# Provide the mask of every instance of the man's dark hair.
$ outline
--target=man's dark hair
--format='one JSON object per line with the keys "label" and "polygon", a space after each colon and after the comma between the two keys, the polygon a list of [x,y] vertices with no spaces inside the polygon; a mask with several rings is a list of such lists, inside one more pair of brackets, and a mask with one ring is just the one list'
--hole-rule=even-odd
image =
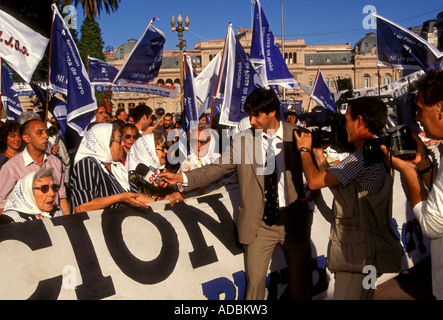
{"label": "man's dark hair", "polygon": [[147,118],[148,117],[152,114],[152,110],[150,107],[143,104],[139,104],[138,106],[131,111],[130,116],[132,116],[134,120],[134,123],[137,123],[145,114]]}
{"label": "man's dark hair", "polygon": [[120,108],[118,109],[117,110],[115,115],[117,116],[120,116],[120,114],[126,111],[124,108]]}
{"label": "man's dark hair", "polygon": [[376,97],[362,97],[349,101],[350,112],[351,118],[354,120],[360,115],[372,134],[379,135],[381,134],[387,123],[387,107],[385,103],[380,98]]}
{"label": "man's dark hair", "polygon": [[443,71],[432,70],[424,75],[424,76],[420,78],[418,82],[412,86],[410,90],[413,91],[418,90],[423,94],[424,102],[427,106],[433,106],[443,100]]}
{"label": "man's dark hair", "polygon": [[251,116],[258,116],[259,113],[263,113],[268,114],[272,112],[272,111],[276,111],[276,119],[281,120],[280,106],[280,102],[275,92],[271,89],[260,88],[255,90],[248,96],[244,105],[244,109],[247,114]]}
{"label": "man's dark hair", "polygon": [[41,120],[37,119],[33,119],[26,121],[20,128],[20,136],[23,137],[23,135],[28,135],[30,134],[29,129],[31,123],[36,122],[40,122],[45,123]]}

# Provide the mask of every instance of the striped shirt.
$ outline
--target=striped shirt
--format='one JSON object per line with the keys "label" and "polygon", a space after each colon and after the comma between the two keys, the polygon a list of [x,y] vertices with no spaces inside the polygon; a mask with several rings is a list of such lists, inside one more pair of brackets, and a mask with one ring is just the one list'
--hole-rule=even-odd
{"label": "striped shirt", "polygon": [[337,178],[340,182],[342,187],[346,187],[353,181],[357,181],[364,191],[367,191],[369,195],[374,195],[381,191],[384,185],[387,168],[383,159],[379,157],[368,159],[365,157],[363,149],[359,149],[359,150],[345,158],[345,159],[336,165],[329,167],[327,170]]}
{"label": "striped shirt", "polygon": [[[29,221],[38,220],[39,218],[35,215],[28,214],[11,210],[6,212],[5,212],[1,215],[10,219],[10,222],[20,223]],[[64,216],[64,215],[60,208],[56,207],[50,214],[51,218],[54,218]]]}
{"label": "striped shirt", "polygon": [[[72,194],[70,198],[71,204],[71,208],[74,209],[82,204],[87,203],[97,198],[102,198],[127,192],[125,190],[105,165],[99,161],[91,157],[87,157],[75,164],[72,174],[70,184]],[[110,209],[125,207],[128,205],[123,202],[118,202],[109,207]],[[136,187],[131,183],[131,192],[136,192]]]}

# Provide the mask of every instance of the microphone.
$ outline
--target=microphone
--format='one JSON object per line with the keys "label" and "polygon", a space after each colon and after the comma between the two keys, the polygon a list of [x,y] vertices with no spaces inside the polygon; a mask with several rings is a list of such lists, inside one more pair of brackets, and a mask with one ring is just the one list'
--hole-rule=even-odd
{"label": "microphone", "polygon": [[143,176],[145,181],[146,181],[151,184],[155,181],[157,180],[158,182],[163,181],[163,179],[157,176],[160,172],[161,171],[151,166],[149,166],[149,167],[144,164],[141,163],[137,165],[135,172]]}

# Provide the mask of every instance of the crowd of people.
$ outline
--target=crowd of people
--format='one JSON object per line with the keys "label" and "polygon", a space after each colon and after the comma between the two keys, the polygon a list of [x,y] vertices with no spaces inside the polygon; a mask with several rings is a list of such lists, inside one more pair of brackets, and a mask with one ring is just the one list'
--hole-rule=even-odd
{"label": "crowd of people", "polygon": [[[24,113],[19,123],[7,120],[0,128],[0,174],[3,182],[0,186],[0,223],[23,222],[109,208],[133,206],[147,208],[151,202],[166,200],[172,206],[184,200],[184,193],[196,191],[202,195],[208,186],[238,183],[240,199],[236,224],[239,240],[244,246],[247,283],[245,299],[264,299],[267,272],[275,246],[281,244],[288,267],[288,286],[292,299],[311,299],[311,232],[313,213],[306,201],[306,184],[312,191],[330,187],[334,197],[332,210],[327,218],[331,225],[328,249],[327,267],[335,276],[334,299],[373,299],[374,289],[363,285],[365,265],[375,265],[378,274],[399,272],[402,264],[402,248],[392,226],[393,181],[390,168],[400,171],[407,187],[405,192],[424,233],[431,239],[433,289],[436,299],[443,299],[443,172],[437,168],[439,162],[429,156],[429,148],[418,135],[413,134],[418,147],[415,158],[407,160],[392,156],[384,145],[379,153],[369,153],[364,146],[370,140],[378,138],[388,124],[387,106],[379,97],[362,97],[349,101],[345,126],[348,142],[354,145],[355,150],[333,163],[327,159],[326,146],[313,146],[312,133],[298,129],[297,114],[289,111],[282,120],[279,100],[273,90],[257,89],[246,100],[244,108],[249,117],[241,126],[242,134],[231,136],[229,145],[219,143],[223,137],[220,126],[209,126],[207,117],[203,115],[196,126],[188,133],[185,157],[180,163],[173,163],[169,156],[184,151],[171,148],[180,141],[180,119],[160,108],[155,111],[145,105],[139,105],[128,113],[120,108],[112,117],[103,106],[97,109],[95,122],[89,125],[75,155],[68,155],[58,125],[51,120],[47,125],[37,114]],[[428,72],[416,86],[418,112],[415,120],[420,123],[427,138],[437,141],[443,139],[443,72]],[[229,161],[219,161],[226,151]]]}

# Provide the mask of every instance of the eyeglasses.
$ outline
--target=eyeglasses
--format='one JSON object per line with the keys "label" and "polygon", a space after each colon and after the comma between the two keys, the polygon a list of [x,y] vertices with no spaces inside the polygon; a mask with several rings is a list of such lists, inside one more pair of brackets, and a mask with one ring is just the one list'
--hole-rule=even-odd
{"label": "eyeglasses", "polygon": [[191,143],[196,144],[200,143],[202,144],[206,144],[210,141],[210,137],[206,138],[208,139],[200,139],[202,140],[196,139],[191,139]]}
{"label": "eyeglasses", "polygon": [[54,185],[43,185],[39,187],[34,187],[33,190],[39,190],[44,194],[48,193],[50,188],[52,189],[52,191],[56,193],[57,192],[60,190],[60,186],[56,184],[52,184]]}
{"label": "eyeglasses", "polygon": [[166,148],[167,150],[167,148],[163,146],[164,147],[159,147],[154,150],[158,151],[162,151],[163,152]]}
{"label": "eyeglasses", "polygon": [[129,140],[132,138],[135,140],[136,140],[140,137],[139,136],[138,134],[134,135],[128,134],[124,136],[124,139]]}

